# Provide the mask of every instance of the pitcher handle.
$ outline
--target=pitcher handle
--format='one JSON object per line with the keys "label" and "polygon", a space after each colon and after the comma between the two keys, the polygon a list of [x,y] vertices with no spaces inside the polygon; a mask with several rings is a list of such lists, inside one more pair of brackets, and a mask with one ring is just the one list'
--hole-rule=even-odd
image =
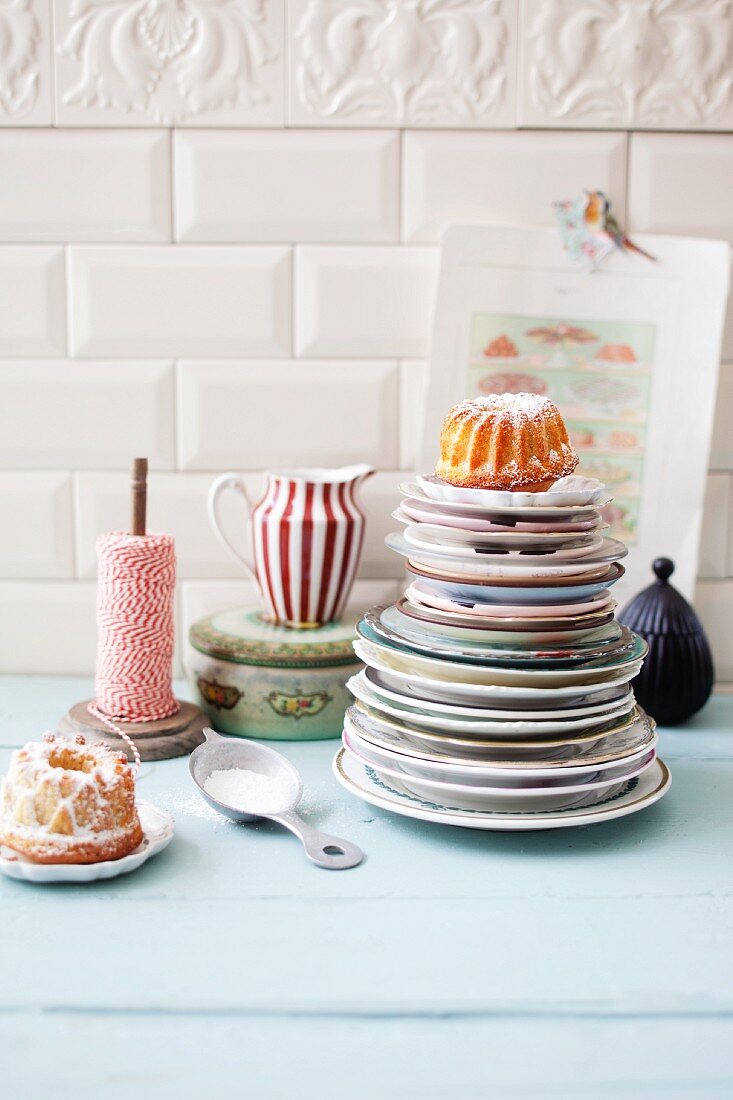
{"label": "pitcher handle", "polygon": [[246,557],[230,540],[224,531],[221,522],[219,511],[221,494],[226,490],[230,489],[238,492],[244,502],[250,521],[252,517],[252,505],[247,494],[246,487],[242,478],[234,473],[226,473],[216,478],[211,485],[208,494],[208,512],[210,521],[216,535],[225,547],[245,567],[259,588],[255,566],[251,558]]}

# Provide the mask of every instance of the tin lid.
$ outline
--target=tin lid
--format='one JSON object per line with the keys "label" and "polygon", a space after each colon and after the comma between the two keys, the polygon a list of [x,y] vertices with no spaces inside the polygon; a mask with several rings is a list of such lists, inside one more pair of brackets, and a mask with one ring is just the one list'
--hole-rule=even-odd
{"label": "tin lid", "polygon": [[198,651],[221,660],[241,664],[288,668],[326,667],[360,663],[352,648],[358,616],[315,628],[300,630],[266,622],[257,609],[238,608],[209,616],[193,624],[189,632],[189,642]]}

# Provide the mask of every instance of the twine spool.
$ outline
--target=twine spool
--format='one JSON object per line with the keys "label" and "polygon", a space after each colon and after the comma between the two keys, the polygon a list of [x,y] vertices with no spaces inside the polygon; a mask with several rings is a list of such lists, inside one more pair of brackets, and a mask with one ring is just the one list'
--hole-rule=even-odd
{"label": "twine spool", "polygon": [[172,690],[172,664],[174,645],[173,603],[176,574],[174,539],[166,534],[131,535],[120,531],[99,535],[96,543],[98,562],[97,616],[98,640],[94,704],[88,708],[132,748],[138,767],[141,759],[134,743],[115,723],[156,721],[174,715],[181,707]]}

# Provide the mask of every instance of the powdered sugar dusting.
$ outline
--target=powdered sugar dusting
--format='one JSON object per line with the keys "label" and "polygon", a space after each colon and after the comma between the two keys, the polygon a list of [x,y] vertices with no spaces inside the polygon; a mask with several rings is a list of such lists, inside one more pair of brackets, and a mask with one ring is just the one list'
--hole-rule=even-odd
{"label": "powdered sugar dusting", "polygon": [[446,419],[450,419],[458,414],[481,415],[486,412],[502,412],[513,424],[518,426],[530,420],[542,421],[551,415],[560,416],[558,408],[549,398],[532,393],[522,392],[516,394],[506,393],[481,396],[463,401],[453,408]]}
{"label": "powdered sugar dusting", "polygon": [[283,791],[283,785],[272,777],[243,768],[213,770],[203,783],[205,791],[215,799],[230,807],[246,812],[265,814],[279,810],[287,800],[287,795]]}

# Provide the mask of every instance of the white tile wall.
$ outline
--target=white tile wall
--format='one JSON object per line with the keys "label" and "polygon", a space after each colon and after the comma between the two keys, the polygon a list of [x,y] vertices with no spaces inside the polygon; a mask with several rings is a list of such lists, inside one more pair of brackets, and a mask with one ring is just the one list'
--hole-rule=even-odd
{"label": "white tile wall", "polygon": [[0,512],[3,518],[0,545],[0,575],[5,578],[71,578],[74,573],[72,523],[72,479],[69,473],[60,471],[40,472],[21,472],[5,471],[0,474]]}
{"label": "white tile wall", "polygon": [[179,131],[175,136],[176,204],[176,239],[186,241],[250,242],[255,241],[394,241],[398,240],[400,134],[387,131],[214,131]]}
{"label": "white tile wall", "polygon": [[148,455],[152,468],[170,468],[174,465],[173,422],[173,370],[171,365],[140,362],[104,363],[0,361],[0,468],[127,468],[133,455]]}
{"label": "white tile wall", "polygon": [[23,3],[4,3],[0,9],[0,40],[3,44],[0,60],[0,126],[22,125],[48,126],[52,124],[54,116],[51,50],[52,46],[50,5],[49,0],[24,0]]}
{"label": "white tile wall", "polygon": [[66,351],[66,297],[64,253],[62,249],[42,246],[9,246],[0,246],[0,356],[23,356],[64,355]]}
{"label": "white tile wall", "polygon": [[631,135],[629,173],[629,224],[632,230],[726,239],[733,244],[733,207],[730,200],[731,182],[733,178],[733,142],[727,134],[668,134],[656,133]]}
{"label": "white tile wall", "polygon": [[300,356],[357,357],[420,356],[426,354],[439,259],[437,250],[417,247],[305,247],[296,250],[295,285],[295,351]]}
{"label": "white tile wall", "polygon": [[0,131],[0,241],[150,241],[171,240],[170,135],[165,131],[20,129]]}
{"label": "white tile wall", "polygon": [[290,353],[290,249],[279,247],[240,248],[181,246],[131,246],[127,248],[94,246],[69,249],[71,354],[88,357],[215,355],[230,356],[276,356]]}
{"label": "white tile wall", "polygon": [[167,8],[157,0],[139,5],[127,0],[113,4],[75,4],[65,0],[53,4],[55,21],[56,122],[63,125],[137,126],[167,124],[184,125],[278,126],[284,122],[283,24],[285,0],[244,3],[234,0]]}
{"label": "white tile wall", "polygon": [[[192,616],[254,597],[251,584],[208,529],[204,500],[211,476],[225,468],[242,470],[255,497],[266,466],[369,460],[380,470],[364,489],[369,525],[356,603],[394,599],[402,564],[382,547],[401,480],[409,476],[418,447],[440,235],[448,224],[475,220],[550,224],[550,201],[588,187],[604,189],[632,229],[732,238],[733,111],[725,49],[733,34],[733,8],[716,0],[680,5],[629,4],[624,0],[494,0],[490,3],[367,4],[360,0],[218,0],[195,6],[152,0],[81,6],[44,0],[0,5],[0,43],[14,41],[18,63],[0,46],[0,504],[5,521],[0,549],[0,670],[89,672],[94,659],[94,538],[101,529],[126,524],[128,464],[135,453],[151,458],[150,521],[177,537],[180,577],[179,642]],[[717,653],[719,677],[733,681],[733,304],[726,331],[706,498],[698,603]],[[244,514],[235,497],[225,503],[227,529],[243,539]]]}
{"label": "white tile wall", "polygon": [[399,366],[392,362],[335,362],[228,363],[186,362],[179,365],[180,464],[184,469],[217,470],[231,468],[238,470],[305,465],[340,465],[363,461],[392,468],[398,464]]}
{"label": "white tile wall", "polygon": [[447,226],[460,222],[467,224],[490,222],[539,225],[554,224],[551,201],[576,195],[579,179],[607,193],[622,219],[625,197],[626,135],[615,133],[445,131],[407,132],[404,139],[403,237],[409,241],[439,241]]}

